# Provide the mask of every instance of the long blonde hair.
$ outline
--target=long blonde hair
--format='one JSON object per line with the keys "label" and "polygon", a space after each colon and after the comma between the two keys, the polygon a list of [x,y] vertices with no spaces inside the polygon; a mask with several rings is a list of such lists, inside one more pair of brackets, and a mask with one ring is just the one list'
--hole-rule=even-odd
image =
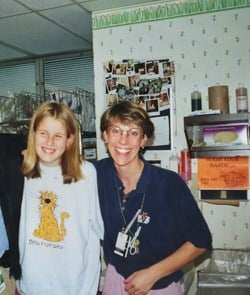
{"label": "long blonde hair", "polygon": [[22,165],[21,170],[24,175],[29,178],[36,178],[41,176],[41,171],[39,165],[39,159],[36,153],[35,146],[35,133],[39,125],[44,118],[48,117],[52,117],[62,122],[66,128],[66,132],[68,137],[73,135],[73,140],[67,146],[62,156],[61,161],[61,166],[64,183],[76,182],[84,177],[81,170],[81,164],[82,160],[80,155],[79,142],[79,124],[74,115],[72,111],[63,103],[48,102],[43,104],[37,109],[32,118],[30,124],[28,136],[27,149],[25,153],[24,160]]}

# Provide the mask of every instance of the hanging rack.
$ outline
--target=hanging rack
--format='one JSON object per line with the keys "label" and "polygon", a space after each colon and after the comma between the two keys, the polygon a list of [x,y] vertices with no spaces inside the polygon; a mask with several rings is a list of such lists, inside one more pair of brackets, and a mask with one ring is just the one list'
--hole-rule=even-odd
{"label": "hanging rack", "polygon": [[0,133],[16,133],[27,134],[30,120],[34,112],[38,106],[47,101],[52,101],[63,102],[70,107],[70,108],[74,113],[81,126],[81,130],[89,132],[95,132],[95,98],[94,94],[78,87],[75,91],[68,91],[59,89],[56,91],[50,91],[46,90],[44,96],[28,92],[24,92],[17,94],[11,94],[9,97],[5,96],[0,96]]}

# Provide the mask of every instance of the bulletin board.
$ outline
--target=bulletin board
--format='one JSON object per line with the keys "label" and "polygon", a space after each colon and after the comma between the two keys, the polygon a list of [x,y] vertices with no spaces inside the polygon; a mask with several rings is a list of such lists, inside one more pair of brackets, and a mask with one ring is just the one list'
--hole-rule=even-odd
{"label": "bulletin board", "polygon": [[171,140],[172,136],[171,127],[171,116],[174,97],[173,93],[175,72],[174,62],[170,59],[139,60],[126,59],[119,61],[110,60],[104,63],[103,67],[104,71],[104,80],[106,92],[105,95],[106,103],[106,107],[109,107],[118,102],[124,101],[130,101],[136,103],[146,110],[155,126],[155,134],[153,138],[149,140],[145,149],[152,150],[171,150]]}

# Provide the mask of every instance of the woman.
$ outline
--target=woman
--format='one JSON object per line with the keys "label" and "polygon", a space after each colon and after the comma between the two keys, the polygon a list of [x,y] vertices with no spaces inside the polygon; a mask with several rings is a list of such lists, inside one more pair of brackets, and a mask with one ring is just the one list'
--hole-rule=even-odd
{"label": "woman", "polygon": [[78,123],[72,111],[63,103],[48,102],[42,105],[35,112],[31,122],[28,138],[28,144],[22,167],[22,172],[25,177],[21,214],[19,237],[20,261],[22,272],[21,278],[17,283],[18,293],[33,295],[41,294],[70,295],[96,295],[99,281],[100,265],[100,240],[102,236],[103,226],[99,207],[95,167],[90,162],[80,160]]}
{"label": "woman", "polygon": [[148,139],[152,137],[154,132],[154,127],[148,115],[140,106],[127,102],[121,102],[111,107],[105,111],[101,118],[101,130],[103,139],[107,147],[110,157],[97,162],[98,184],[101,210],[105,228],[104,243],[104,254],[108,264],[104,282],[103,295],[125,294],[134,295],[156,294],[165,295],[181,295],[181,287],[179,282],[182,276],[181,268],[211,248],[211,236],[207,225],[190,191],[184,181],[174,172],[151,165],[142,158],[140,152],[144,147]]}

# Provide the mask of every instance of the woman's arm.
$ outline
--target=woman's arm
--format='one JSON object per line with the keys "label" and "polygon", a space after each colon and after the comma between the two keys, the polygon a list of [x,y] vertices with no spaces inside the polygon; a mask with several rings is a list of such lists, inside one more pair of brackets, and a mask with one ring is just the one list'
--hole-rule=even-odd
{"label": "woman's arm", "polygon": [[128,293],[132,295],[136,292],[136,295],[143,295],[147,293],[158,280],[173,273],[174,272],[181,269],[186,265],[191,262],[196,258],[203,254],[207,250],[203,248],[197,248],[191,242],[186,242],[178,249],[174,253],[162,260],[146,269],[141,270],[136,272],[131,275],[124,281],[125,285],[125,289]]}

